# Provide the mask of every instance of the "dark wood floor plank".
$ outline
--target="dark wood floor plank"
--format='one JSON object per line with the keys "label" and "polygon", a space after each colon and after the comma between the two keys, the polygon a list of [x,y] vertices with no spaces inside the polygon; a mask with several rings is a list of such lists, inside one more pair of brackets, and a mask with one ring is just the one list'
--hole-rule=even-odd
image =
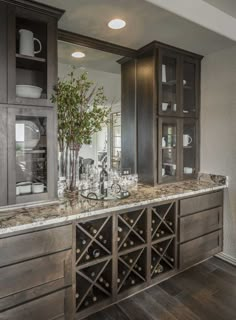
{"label": "dark wood floor plank", "polygon": [[111,306],[83,320],[131,320],[125,314],[118,306],[119,305],[115,305]]}
{"label": "dark wood floor plank", "polygon": [[182,304],[179,300],[170,295],[158,286],[156,286],[147,290],[146,293],[151,295],[154,300],[164,308],[167,310],[174,316],[179,320],[200,320],[200,318],[195,314],[187,307]]}
{"label": "dark wood floor plank", "polygon": [[168,310],[164,308],[160,305],[148,294],[144,291],[145,292],[141,292],[137,295],[133,296],[133,301],[142,309],[154,319],[157,320],[177,320]]}
{"label": "dark wood floor plank", "polygon": [[214,257],[215,258],[211,258],[209,261],[211,264],[217,267],[217,269],[221,269],[234,276],[236,276],[236,267],[218,258]]}
{"label": "dark wood floor plank", "polygon": [[140,308],[139,304],[137,304],[134,300],[132,296],[131,298],[121,301],[118,305],[122,310],[129,318],[131,320],[154,320],[156,319],[154,315],[154,317],[141,308]]}

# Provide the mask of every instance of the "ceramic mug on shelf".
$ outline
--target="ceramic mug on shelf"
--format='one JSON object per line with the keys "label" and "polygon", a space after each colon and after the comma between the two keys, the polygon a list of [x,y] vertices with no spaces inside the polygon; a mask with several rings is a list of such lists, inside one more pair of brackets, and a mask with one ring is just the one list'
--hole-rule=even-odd
{"label": "ceramic mug on shelf", "polygon": [[162,137],[162,147],[166,147],[166,141],[165,137]]}
{"label": "ceramic mug on shelf", "polygon": [[170,103],[166,102],[168,103],[164,102],[162,104],[162,111],[167,111],[169,104]]}
{"label": "ceramic mug on shelf", "polygon": [[[20,38],[19,53],[23,55],[32,56],[32,57],[36,54],[40,53],[42,49],[42,46],[40,40],[39,40],[33,36],[33,32],[29,30],[23,29],[21,29],[19,30]],[[37,42],[39,46],[39,50],[35,50],[34,46],[35,42]]]}
{"label": "ceramic mug on shelf", "polygon": [[183,137],[183,146],[185,147],[189,146],[192,142],[192,137],[190,135],[186,134],[184,134]]}

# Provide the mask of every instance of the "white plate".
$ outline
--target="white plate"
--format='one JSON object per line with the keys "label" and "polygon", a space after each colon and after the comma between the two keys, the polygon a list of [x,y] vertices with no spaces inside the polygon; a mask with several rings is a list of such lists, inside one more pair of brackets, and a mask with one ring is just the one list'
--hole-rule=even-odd
{"label": "white plate", "polygon": [[38,143],[40,140],[40,131],[38,127],[34,122],[26,120],[17,120],[16,123],[16,145],[21,148],[16,148],[19,149],[24,149],[31,150],[36,147]]}

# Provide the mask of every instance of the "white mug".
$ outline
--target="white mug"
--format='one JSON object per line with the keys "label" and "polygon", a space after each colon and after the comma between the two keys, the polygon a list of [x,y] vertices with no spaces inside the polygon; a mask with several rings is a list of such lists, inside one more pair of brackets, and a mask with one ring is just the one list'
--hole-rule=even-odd
{"label": "white mug", "polygon": [[[41,42],[37,39],[33,37],[33,32],[32,32],[29,30],[24,29],[20,29],[19,32],[20,36],[20,40],[19,53],[23,55],[32,56],[41,52],[42,48]],[[35,51],[34,46],[34,42],[37,42],[39,45],[39,50],[37,51]]]}
{"label": "white mug", "polygon": [[191,144],[192,142],[192,137],[187,134],[184,134],[183,137],[183,146],[185,147]]}
{"label": "white mug", "polygon": [[162,137],[162,147],[166,147],[166,141],[165,137]]}
{"label": "white mug", "polygon": [[162,176],[166,175],[165,174],[165,168],[162,168]]}
{"label": "white mug", "polygon": [[167,111],[169,103],[167,103],[163,102],[162,105],[162,111]]}

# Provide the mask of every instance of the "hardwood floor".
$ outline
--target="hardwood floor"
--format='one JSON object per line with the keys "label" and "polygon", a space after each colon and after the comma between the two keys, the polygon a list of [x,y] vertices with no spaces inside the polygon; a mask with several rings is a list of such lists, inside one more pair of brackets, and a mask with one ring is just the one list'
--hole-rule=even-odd
{"label": "hardwood floor", "polygon": [[212,258],[204,262],[151,288],[144,291],[85,319],[86,320],[236,320],[236,267],[226,263],[216,258]]}

